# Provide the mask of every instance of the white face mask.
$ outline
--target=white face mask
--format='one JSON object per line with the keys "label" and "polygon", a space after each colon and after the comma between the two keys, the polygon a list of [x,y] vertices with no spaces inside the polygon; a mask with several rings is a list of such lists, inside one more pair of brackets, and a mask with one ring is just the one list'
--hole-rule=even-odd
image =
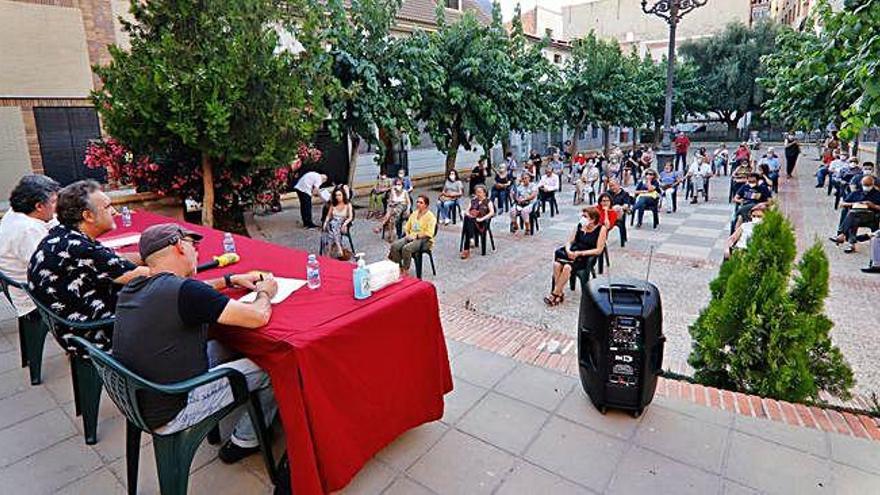
{"label": "white face mask", "polygon": [[867,184],[862,184],[862,190],[867,193],[873,189],[873,186],[865,185]]}
{"label": "white face mask", "polygon": [[455,181],[455,177],[454,175],[450,175],[448,179],[451,181]]}
{"label": "white face mask", "polygon": [[582,228],[583,227],[589,226],[592,222],[590,218],[585,216],[581,216],[579,220],[579,224]]}
{"label": "white face mask", "polygon": [[763,218],[764,217],[755,217],[751,219],[751,222],[757,224],[761,222]]}

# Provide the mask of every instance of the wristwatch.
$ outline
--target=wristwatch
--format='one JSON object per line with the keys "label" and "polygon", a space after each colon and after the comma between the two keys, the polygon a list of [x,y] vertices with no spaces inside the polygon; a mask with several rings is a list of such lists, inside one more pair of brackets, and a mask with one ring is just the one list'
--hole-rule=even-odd
{"label": "wristwatch", "polygon": [[233,275],[228,273],[223,276],[225,283],[226,288],[231,288],[234,286],[231,279]]}

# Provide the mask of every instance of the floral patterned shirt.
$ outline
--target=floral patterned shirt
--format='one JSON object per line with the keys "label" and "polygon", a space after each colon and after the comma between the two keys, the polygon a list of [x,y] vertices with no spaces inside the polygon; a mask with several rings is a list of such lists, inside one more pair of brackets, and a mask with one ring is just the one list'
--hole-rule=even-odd
{"label": "floral patterned shirt", "polygon": [[[28,286],[33,296],[62,318],[74,321],[91,321],[112,317],[115,313],[117,291],[122,287],[112,281],[136,267],[132,262],[118,255],[112,250],[74,229],[60,225],[51,229],[48,234],[40,243],[31,258],[28,270]],[[109,336],[96,335],[85,336],[100,343],[109,340]]]}

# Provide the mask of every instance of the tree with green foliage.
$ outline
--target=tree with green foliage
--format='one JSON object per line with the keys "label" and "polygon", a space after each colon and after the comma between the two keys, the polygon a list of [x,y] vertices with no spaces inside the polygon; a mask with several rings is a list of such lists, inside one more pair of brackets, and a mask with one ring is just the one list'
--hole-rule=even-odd
{"label": "tree with green foliage", "polygon": [[838,348],[832,344],[829,334],[833,324],[823,313],[823,304],[828,292],[829,269],[827,258],[821,245],[817,243],[803,254],[793,278],[792,273],[796,252],[794,231],[789,221],[779,212],[772,210],[767,212],[762,223],[756,226],[745,250],[736,252],[721,268],[719,276],[710,283],[711,301],[690,328],[694,346],[688,362],[696,369],[695,379],[702,384],[791,401],[817,400],[821,390],[847,399],[853,383],[853,373]]}
{"label": "tree with green foliage", "polygon": [[567,61],[563,71],[563,82],[560,109],[564,120],[577,137],[588,124],[600,125],[605,131],[605,150],[607,155],[610,146],[609,131],[610,126],[630,120],[629,114],[633,88],[631,82],[635,76],[633,71],[627,69],[627,65],[616,40],[601,40],[592,30],[587,36],[572,42],[571,56]]}
{"label": "tree with green foliage", "polygon": [[459,147],[471,150],[475,143],[481,144],[486,151],[494,144],[500,141],[513,126],[503,105],[508,95],[519,90],[516,70],[512,67],[507,34],[501,21],[500,6],[494,3],[492,23],[488,26],[481,25],[472,13],[466,11],[456,23],[448,23],[445,18],[445,7],[441,1],[436,8],[437,30],[429,33],[418,31],[405,42],[426,61],[433,63],[440,70],[418,75],[423,93],[417,116],[424,124],[438,150],[446,154],[446,172],[454,168]]}
{"label": "tree with green foliage", "polygon": [[[684,120],[687,116],[704,114],[709,108],[706,92],[702,85],[702,81],[698,74],[698,68],[693,64],[686,61],[677,61],[675,68],[675,82],[673,92],[673,123]],[[652,124],[654,131],[654,144],[658,146],[662,138],[662,130],[665,108],[665,87],[667,68],[667,61],[665,55],[659,63],[654,61],[647,54],[642,63],[641,69],[645,74],[642,78],[646,87],[646,109],[651,119],[646,122]]]}
{"label": "tree with green foliage", "polygon": [[880,124],[880,84],[875,76],[880,67],[880,43],[877,36],[880,31],[880,2],[865,0],[848,0],[843,9],[835,11],[825,0],[817,4],[806,27],[802,31],[782,30],[777,37],[778,51],[763,57],[768,73],[760,82],[767,90],[768,98],[764,106],[768,114],[791,125],[811,129],[833,123],[839,128],[844,139],[854,138],[863,127]]}
{"label": "tree with green foliage", "polygon": [[[215,179],[223,181],[234,176],[252,180],[258,170],[290,164],[296,158],[299,146],[308,141],[326,115],[323,104],[325,90],[333,85],[328,79],[329,62],[317,33],[322,14],[303,2],[288,2],[285,10],[272,0],[231,0],[220,2],[202,0],[187,2],[152,0],[148,2],[131,1],[132,22],[122,23],[132,42],[129,52],[111,45],[112,61],[106,66],[93,68],[104,84],[91,95],[107,132],[137,155],[175,157],[181,182],[197,178],[202,182],[203,223],[213,226],[216,216],[241,215],[240,199],[234,190],[217,198]],[[302,50],[287,49],[279,42],[281,35],[293,34]],[[286,12],[296,11],[296,19],[288,19]]]}
{"label": "tree with green foliage", "polygon": [[324,38],[331,50],[333,75],[342,90],[330,94],[327,103],[331,117],[329,126],[337,137],[346,136],[351,142],[349,183],[352,183],[356,170],[358,147],[363,140],[377,147],[377,160],[383,170],[393,160],[391,150],[394,138],[402,134],[414,135],[417,131],[413,114],[421,106],[422,81],[436,78],[437,68],[401,39],[391,36],[390,32],[401,4],[401,0],[353,0],[345,2],[341,0],[329,0],[325,6],[329,13]]}
{"label": "tree with green foliage", "polygon": [[682,44],[680,54],[685,61],[694,64],[710,104],[708,110],[717,116],[718,120],[727,124],[730,137],[735,137],[737,123],[747,112],[760,112],[763,99],[763,88],[756,81],[766,73],[760,57],[775,52],[775,39],[780,26],[770,21],[763,21],[750,27],[740,23],[731,23],[719,34],[709,37],[688,41]]}

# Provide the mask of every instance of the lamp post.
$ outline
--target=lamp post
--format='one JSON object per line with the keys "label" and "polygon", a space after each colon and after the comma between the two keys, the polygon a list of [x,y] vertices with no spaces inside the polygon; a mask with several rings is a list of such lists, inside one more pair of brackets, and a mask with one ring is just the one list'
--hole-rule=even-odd
{"label": "lamp post", "polygon": [[668,56],[663,135],[661,146],[661,150],[657,153],[658,163],[661,167],[674,160],[675,153],[672,149],[672,115],[675,62],[676,34],[677,26],[683,16],[697,8],[705,5],[708,0],[655,0],[650,7],[648,0],[642,0],[641,4],[643,12],[650,15],[655,15],[665,20],[669,26],[669,33]]}

